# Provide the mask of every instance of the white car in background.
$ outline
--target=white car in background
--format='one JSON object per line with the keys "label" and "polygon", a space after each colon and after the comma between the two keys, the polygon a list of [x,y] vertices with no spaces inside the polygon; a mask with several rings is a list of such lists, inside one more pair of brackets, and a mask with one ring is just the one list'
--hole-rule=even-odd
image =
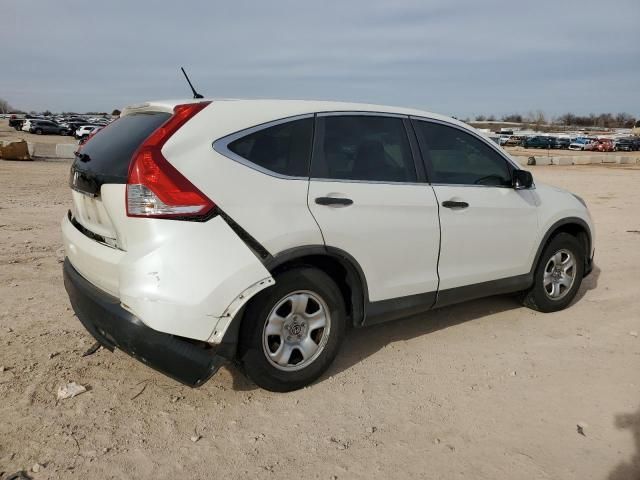
{"label": "white car in background", "polygon": [[537,183],[497,145],[460,121],[423,111],[373,105],[308,101],[246,100],[193,100],[148,103],[124,109],[122,116],[80,148],[71,170],[72,204],[61,224],[65,249],[64,282],[76,315],[96,340],[109,349],[119,348],[149,365],[193,387],[203,384],[226,360],[237,361],[260,387],[283,392],[309,385],[327,369],[337,353],[348,326],[361,327],[424,313],[429,310],[484,296],[520,291],[524,305],[546,313],[569,306],[594,262],[594,226],[583,199],[564,190]]}
{"label": "white car in background", "polygon": [[103,127],[101,127],[96,125],[83,125],[78,128],[74,134],[75,138],[80,140],[90,135],[96,130]]}
{"label": "white car in background", "polygon": [[569,150],[590,151],[596,150],[598,142],[594,139],[581,137],[572,140],[569,146]]}
{"label": "white car in background", "polygon": [[31,119],[26,119],[23,123],[21,129],[21,131],[28,132],[30,131],[31,125]]}

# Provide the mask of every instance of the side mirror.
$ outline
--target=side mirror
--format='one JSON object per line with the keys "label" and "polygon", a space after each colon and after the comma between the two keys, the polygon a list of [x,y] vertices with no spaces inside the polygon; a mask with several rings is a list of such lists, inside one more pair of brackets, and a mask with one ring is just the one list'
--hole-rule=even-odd
{"label": "side mirror", "polygon": [[513,173],[513,188],[517,190],[528,189],[533,186],[533,178],[532,174],[528,171],[524,170],[515,170]]}

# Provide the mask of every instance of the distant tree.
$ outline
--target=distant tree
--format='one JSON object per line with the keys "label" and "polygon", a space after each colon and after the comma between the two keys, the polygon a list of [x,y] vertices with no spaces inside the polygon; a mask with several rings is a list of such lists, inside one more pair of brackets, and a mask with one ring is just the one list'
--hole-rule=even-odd
{"label": "distant tree", "polygon": [[1,98],[0,99],[0,113],[4,114],[9,113],[13,111],[13,107],[5,100]]}
{"label": "distant tree", "polygon": [[541,110],[539,110],[532,116],[532,120],[535,126],[535,129],[538,130],[547,123],[546,118],[544,114]]}
{"label": "distant tree", "polygon": [[625,112],[617,114],[615,118],[615,122],[617,126],[621,128],[632,128],[635,123],[634,117],[629,114]]}
{"label": "distant tree", "polygon": [[119,116],[121,113],[121,111],[117,109],[114,109],[111,114],[113,116]]}
{"label": "distant tree", "polygon": [[51,116],[52,114],[52,112],[48,110],[44,110],[46,111],[42,112],[43,116]]}
{"label": "distant tree", "polygon": [[522,123],[523,119],[522,115],[518,114],[512,114],[508,115],[504,115],[501,120],[504,122]]}
{"label": "distant tree", "polygon": [[[635,124],[636,119],[628,113],[623,112],[615,114],[611,113],[591,113],[588,115],[579,115],[568,112],[557,117],[553,118],[547,118],[541,110],[535,112],[531,111],[525,115],[515,114],[503,115],[500,120],[504,122],[522,123],[524,128],[534,128],[538,130],[542,130],[549,129],[549,123],[566,127],[586,127],[607,129],[616,128],[632,128]],[[487,116],[481,115],[477,115],[474,122],[494,121],[495,117],[492,115]]]}

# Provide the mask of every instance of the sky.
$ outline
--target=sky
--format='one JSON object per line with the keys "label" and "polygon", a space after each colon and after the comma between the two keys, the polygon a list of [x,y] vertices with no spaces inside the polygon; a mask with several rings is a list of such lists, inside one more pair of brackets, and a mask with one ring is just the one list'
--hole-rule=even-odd
{"label": "sky", "polygon": [[627,112],[640,117],[640,0],[568,0],[544,1],[440,0],[424,1],[392,0],[313,1],[299,0],[227,1],[110,0],[93,2],[64,0],[4,0],[0,7],[3,26],[0,30],[0,96],[19,109],[42,111],[108,111],[151,99],[188,98],[191,94],[178,68],[184,65],[197,89],[207,97],[257,98],[294,98],[353,101],[411,107],[463,118],[483,114],[527,113],[541,110],[549,116],[571,113]]}

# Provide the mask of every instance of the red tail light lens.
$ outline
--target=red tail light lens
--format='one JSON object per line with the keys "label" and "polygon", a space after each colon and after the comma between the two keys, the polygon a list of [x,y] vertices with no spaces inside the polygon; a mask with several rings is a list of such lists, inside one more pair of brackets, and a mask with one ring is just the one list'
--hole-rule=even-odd
{"label": "red tail light lens", "polygon": [[129,170],[127,185],[127,215],[133,217],[169,218],[186,217],[194,219],[206,216],[216,205],[165,159],[161,152],[162,147],[171,136],[190,119],[207,106],[210,102],[199,103],[179,105],[175,107],[173,116],[147,138],[134,154]]}

